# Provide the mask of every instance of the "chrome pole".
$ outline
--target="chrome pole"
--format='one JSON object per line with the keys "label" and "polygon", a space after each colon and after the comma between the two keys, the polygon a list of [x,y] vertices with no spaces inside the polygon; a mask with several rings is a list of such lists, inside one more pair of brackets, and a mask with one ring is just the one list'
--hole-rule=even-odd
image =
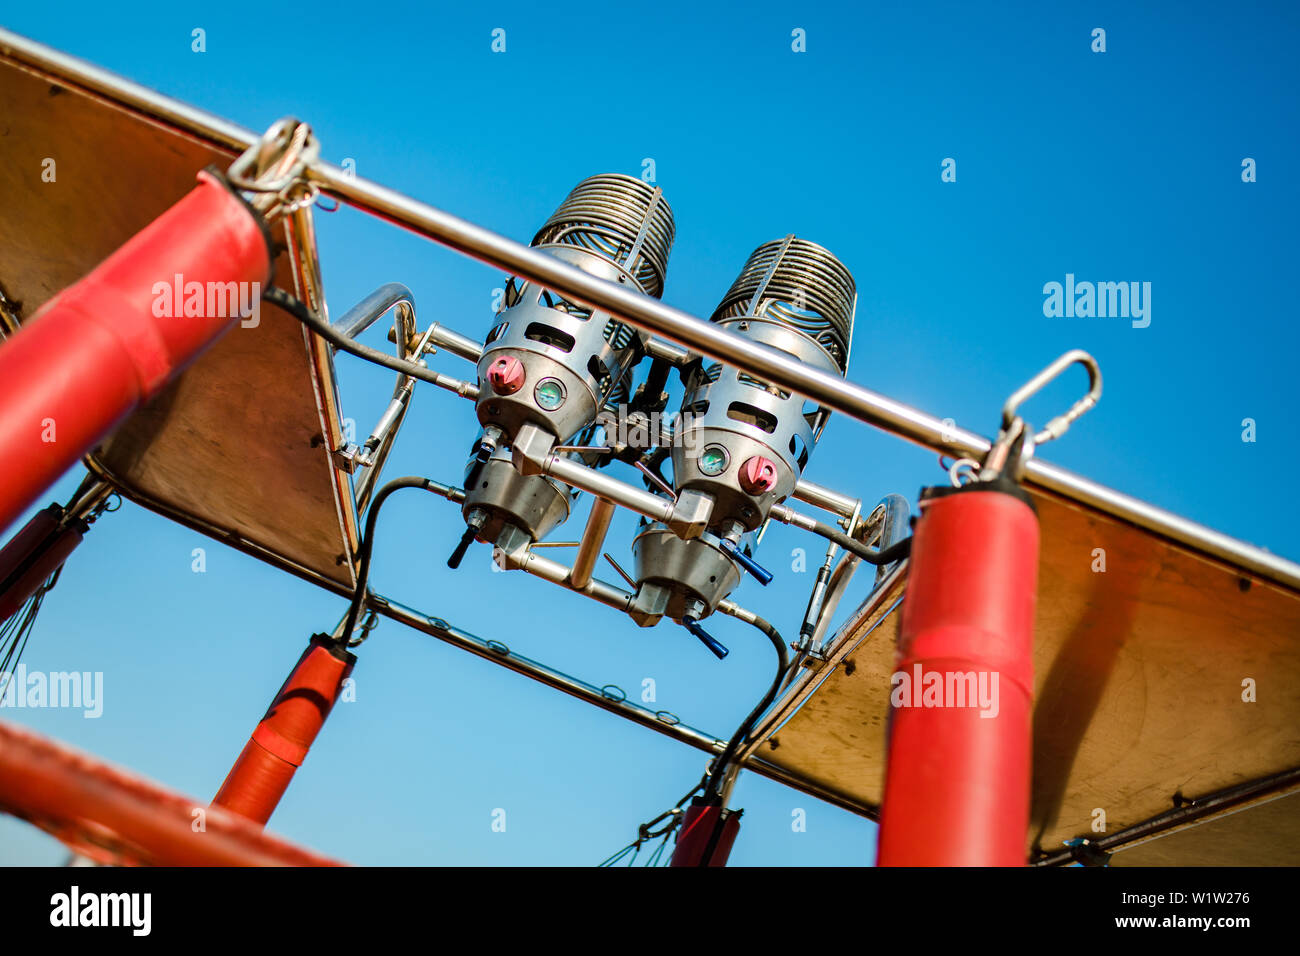
{"label": "chrome pole", "polygon": [[593,502],[590,514],[579,545],[570,576],[570,586],[576,590],[583,591],[591,581],[595,565],[600,555],[615,509],[614,504],[603,498],[596,498]]}
{"label": "chrome pole", "polygon": [[859,500],[800,478],[795,485],[793,497],[822,510],[850,519],[862,505]]}
{"label": "chrome pole", "polygon": [[668,523],[672,521],[675,513],[674,501],[634,487],[558,454],[550,453],[545,460],[542,473],[596,497],[626,508],[651,519]]}

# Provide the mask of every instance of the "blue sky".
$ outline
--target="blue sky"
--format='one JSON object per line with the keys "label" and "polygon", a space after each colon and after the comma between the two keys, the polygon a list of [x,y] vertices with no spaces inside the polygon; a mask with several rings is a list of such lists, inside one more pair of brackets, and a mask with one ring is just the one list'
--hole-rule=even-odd
{"label": "blue sky", "polygon": [[[1081,346],[1097,356],[1106,378],[1103,402],[1042,457],[1288,557],[1300,559],[1300,519],[1284,495],[1297,443],[1294,303],[1297,128],[1296,8],[1287,4],[837,4],[749,4],[741,14],[692,5],[386,4],[381,15],[325,2],[281,24],[218,7],[139,3],[131,11],[71,3],[7,7],[0,24],[258,130],[290,112],[313,123],[328,160],[354,159],[358,173],[526,242],[577,180],[608,170],[638,175],[649,157],[678,220],[665,301],[707,316],[755,245],[791,232],[830,247],[855,274],[859,295],[851,379],[988,435],[1006,395],[1064,349]],[[361,651],[356,702],[338,707],[270,825],[286,837],[355,863],[592,865],[620,847],[701,775],[704,755],[387,622]],[[30,669],[104,671],[105,714],[95,721],[66,710],[7,711],[4,715],[201,798],[211,796],[310,633],[333,627],[345,602],[129,504],[96,526],[46,603],[25,659]],[[771,679],[769,644],[733,620],[712,625],[733,654],[719,663],[679,627],[640,630],[611,611],[533,579],[493,574],[483,545],[453,574],[443,564],[462,527],[455,508],[412,493],[386,506],[372,582],[379,591],[595,683],[634,689],[654,677],[658,706],[725,737]],[[335,315],[386,280],[410,285],[422,316],[481,337],[501,274],[349,210],[318,217],[326,289]],[[746,809],[735,864],[863,864],[875,859],[871,823],[749,774],[732,801]],[[870,501],[945,480],[933,455],[844,418],[832,419],[807,476]],[[458,481],[474,424],[469,403],[422,390],[386,472]],[[1082,280],[1151,282],[1152,324],[1139,330],[1123,319],[1045,317],[1042,287],[1070,273]],[[788,528],[772,528],[759,556],[778,576],[768,590],[747,581],[734,596],[794,635],[811,576],[790,572],[790,549],[809,542]],[[392,374],[339,357],[345,413],[367,432],[391,394]],[[58,863],[62,849],[28,825],[0,818],[0,863]],[[1083,389],[1077,369],[1025,410],[1041,424]],[[608,539],[614,554],[629,554],[634,520],[620,514]],[[192,548],[207,548],[207,573],[191,573]],[[65,500],[80,476],[75,471],[46,498]],[[492,29],[506,29],[506,53],[490,52]],[[957,182],[941,183],[941,161],[956,159]],[[193,28],[206,29],[207,53],[191,52]],[[792,29],[806,30],[807,53],[791,52]],[[469,366],[439,355],[440,370],[463,375]],[[793,809],[807,810],[807,832],[791,832]],[[1258,182],[1241,181],[1245,157],[1257,161]],[[493,809],[507,810],[506,833],[491,831]],[[1096,27],[1106,29],[1106,53],[1090,51]],[[1243,418],[1256,420],[1256,442],[1241,441]],[[365,341],[387,347],[379,327]]]}

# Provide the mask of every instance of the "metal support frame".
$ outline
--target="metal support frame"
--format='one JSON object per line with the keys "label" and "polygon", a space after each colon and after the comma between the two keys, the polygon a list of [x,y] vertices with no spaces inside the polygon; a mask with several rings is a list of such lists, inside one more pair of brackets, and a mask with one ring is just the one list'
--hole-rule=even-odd
{"label": "metal support frame", "polygon": [[[347,312],[335,325],[350,338],[354,338],[392,309],[398,312],[390,338],[396,342],[397,358],[417,361],[428,343],[429,335],[411,345],[417,322],[414,298],[409,289],[399,283],[388,283],[373,292]],[[355,498],[357,514],[364,515],[380,473],[403,423],[414,391],[415,378],[399,373],[389,405],[365,442],[359,449],[345,448],[350,454],[360,473],[356,481]]]}

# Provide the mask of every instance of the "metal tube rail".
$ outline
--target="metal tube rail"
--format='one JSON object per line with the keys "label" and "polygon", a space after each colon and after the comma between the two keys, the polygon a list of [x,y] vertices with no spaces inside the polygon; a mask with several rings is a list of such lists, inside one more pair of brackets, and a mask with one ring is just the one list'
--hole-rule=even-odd
{"label": "metal tube rail", "polygon": [[646,353],[653,359],[660,359],[675,367],[685,366],[690,360],[692,354],[689,350],[676,345],[652,338],[646,344]]}
{"label": "metal tube rail", "polygon": [[[399,373],[398,382],[391,401],[362,448],[362,459],[375,474],[380,470],[405,416],[417,380],[413,375]],[[425,364],[420,358],[428,345],[433,331],[432,327],[417,340],[413,350],[408,354],[407,344],[409,340],[404,335],[402,344],[396,346],[397,358],[421,365]],[[401,321],[394,328],[403,332],[417,330],[413,301],[401,309]]]}
{"label": "metal tube rail", "polygon": [[300,207],[285,218],[285,233],[291,257],[291,265],[296,295],[326,321],[329,319],[328,304],[324,291],[317,246],[313,215],[311,207]]}
{"label": "metal tube rail", "polygon": [[850,519],[861,507],[860,500],[800,478],[796,483],[792,497],[825,511]]}
{"label": "metal tube rail", "polygon": [[[885,496],[877,507],[883,506],[884,512],[876,547],[883,552],[902,540],[911,533],[910,520],[910,511],[906,498],[897,494],[890,494]],[[875,580],[877,584],[901,562],[895,562],[888,565],[877,566]]]}
{"label": "metal tube rail", "polygon": [[[388,408],[362,450],[369,458],[369,463],[364,465],[355,483],[355,502],[358,515],[362,515],[367,509],[376,480],[381,473],[405,418],[414,389],[415,379],[409,376],[403,376],[399,375],[398,384]],[[377,435],[380,440],[372,449],[371,444]]]}
{"label": "metal tube rail", "polygon": [[477,363],[481,357],[483,348],[482,344],[449,328],[434,322],[430,330],[430,340],[434,345],[473,363]]}
{"label": "metal tube rail", "polygon": [[621,612],[628,612],[635,595],[591,576],[581,587],[572,580],[570,567],[527,550],[517,561],[511,560],[514,566],[526,572],[591,598],[596,601]]}
{"label": "metal tube rail", "polygon": [[[414,321],[414,306],[413,295],[406,285],[390,281],[376,289],[355,305],[337,321],[331,324],[337,331],[350,338],[357,337],[391,309],[404,303],[410,310]],[[451,353],[475,363],[481,358],[482,344],[436,322],[426,332],[429,342]],[[395,337],[390,333],[390,342]]]}
{"label": "metal tube rail", "polygon": [[[988,439],[823,371],[802,364],[775,351],[754,348],[748,339],[653,299],[608,282],[550,256],[378,184],[352,176],[333,164],[318,162],[307,168],[307,177],[332,196],[488,264],[557,291],[581,305],[601,311],[699,353],[939,453],[982,460],[992,445]],[[1300,591],[1300,565],[1036,458],[1025,463],[1025,481],[1252,571]],[[73,85],[126,104],[170,125],[230,150],[243,151],[260,138],[242,127],[0,28],[0,56],[38,68]]]}
{"label": "metal tube rail", "polygon": [[[365,512],[374,489],[375,480],[381,472],[405,417],[414,390],[415,378],[399,373],[392,400],[362,449],[367,460],[356,480],[354,496],[358,516]],[[397,329],[415,329],[416,313],[413,295],[407,287],[399,283],[386,283],[355,304],[333,327],[349,338],[355,338],[392,309],[398,309]],[[399,344],[397,351],[398,359],[406,358],[406,349]]]}
{"label": "metal tube rail", "polygon": [[674,501],[637,488],[551,451],[547,456],[543,465],[543,473],[573,487],[626,508],[651,519],[668,523],[672,521],[675,510]]}
{"label": "metal tube rail", "polygon": [[[653,711],[623,698],[606,693],[609,687],[596,687],[513,651],[504,644],[484,639],[453,626],[443,619],[426,615],[372,592],[366,602],[383,616],[529,678],[713,756],[722,753],[728,741],[713,737],[680,721],[675,715],[665,711]],[[843,809],[873,819],[877,817],[878,807],[801,777],[751,754],[744,769],[807,793]]]}
{"label": "metal tube rail", "polygon": [[[1184,803],[1119,831],[1087,838],[1089,847],[1105,852],[1116,852],[1131,848],[1176,830],[1188,829],[1221,814],[1225,815],[1235,808],[1246,809],[1249,804],[1266,802],[1292,794],[1300,784],[1300,768],[1292,768],[1281,772],[1222,789]],[[1047,852],[1030,863],[1035,866],[1057,866],[1071,863],[1078,859],[1078,846],[1072,846],[1066,849]]]}
{"label": "metal tube rail", "polygon": [[405,414],[415,382],[415,378],[403,376],[388,406],[363,446],[364,451],[372,458],[372,462],[366,466],[378,469],[378,464],[382,458],[382,452],[391,445],[391,439],[395,437],[396,427]]}
{"label": "metal tube rail", "polygon": [[644,726],[709,753],[720,753],[726,742],[680,722],[673,715],[663,711],[656,712],[625,699],[606,693],[606,689],[590,684],[515,652],[500,642],[484,639],[452,625],[443,619],[425,614],[372,592],[368,597],[367,604],[383,616],[503,667]]}

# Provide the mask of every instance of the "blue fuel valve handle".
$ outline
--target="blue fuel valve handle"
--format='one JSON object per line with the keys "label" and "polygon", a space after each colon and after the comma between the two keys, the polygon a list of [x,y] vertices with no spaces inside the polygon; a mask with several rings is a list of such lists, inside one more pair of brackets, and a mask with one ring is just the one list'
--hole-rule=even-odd
{"label": "blue fuel valve handle", "polygon": [[730,556],[755,578],[761,585],[766,586],[773,580],[774,575],[741,551],[737,545],[725,538],[720,540],[721,549]]}
{"label": "blue fuel valve handle", "polygon": [[729,650],[704,630],[695,619],[686,615],[682,620],[683,626],[702,642],[719,660],[723,659],[728,655]]}

